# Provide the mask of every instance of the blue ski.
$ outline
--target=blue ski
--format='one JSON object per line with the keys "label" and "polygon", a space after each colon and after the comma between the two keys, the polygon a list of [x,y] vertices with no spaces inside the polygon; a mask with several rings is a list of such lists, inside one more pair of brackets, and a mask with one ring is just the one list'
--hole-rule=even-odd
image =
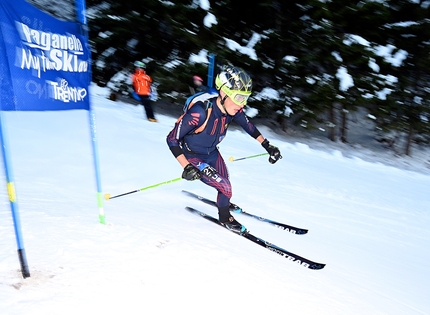
{"label": "blue ski", "polygon": [[[308,231],[309,230],[296,227],[275,221],[268,219],[249,213],[245,211],[241,210],[240,213],[254,218],[260,221],[268,223],[276,227],[294,234],[300,235],[304,235],[308,232]],[[206,198],[185,190],[182,190],[182,192],[203,202],[210,205],[215,207],[217,206],[215,201]]]}

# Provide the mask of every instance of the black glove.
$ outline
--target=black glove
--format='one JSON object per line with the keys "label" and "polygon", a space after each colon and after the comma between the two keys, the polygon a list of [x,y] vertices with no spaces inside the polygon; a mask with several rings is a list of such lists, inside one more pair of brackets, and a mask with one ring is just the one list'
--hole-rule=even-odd
{"label": "black glove", "polygon": [[201,175],[199,169],[198,169],[194,166],[191,164],[187,164],[184,168],[182,175],[182,178],[188,180],[188,181],[197,180],[201,179]]}
{"label": "black glove", "polygon": [[269,162],[272,164],[276,163],[278,160],[282,158],[280,151],[276,146],[271,145],[267,139],[265,139],[261,144],[266,150],[269,154]]}

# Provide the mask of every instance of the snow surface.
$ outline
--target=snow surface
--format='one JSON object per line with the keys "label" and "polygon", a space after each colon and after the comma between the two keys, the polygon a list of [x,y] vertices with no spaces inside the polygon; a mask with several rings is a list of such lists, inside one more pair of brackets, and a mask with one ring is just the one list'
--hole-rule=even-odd
{"label": "snow surface", "polygon": [[[203,314],[278,314],[430,314],[430,303],[428,298],[430,222],[430,175],[386,165],[376,156],[349,156],[328,146],[315,149],[306,143],[290,141],[261,126],[262,133],[281,150],[284,158],[274,165],[269,164],[266,156],[229,163],[229,156],[239,158],[264,152],[257,142],[240,130],[232,129],[220,147],[230,171],[234,194],[232,201],[248,211],[270,219],[309,229],[308,235],[294,235],[240,214],[235,215],[251,232],[285,249],[327,265],[320,271],[309,270],[184,210],[187,204],[216,216],[216,209],[182,194],[181,190],[186,189],[210,198],[215,198],[215,191],[201,182],[179,181],[104,202],[107,224],[99,224],[88,115],[86,111],[61,112],[7,112],[3,114],[10,146],[24,241],[31,278],[21,279],[12,219],[5,184],[0,194],[0,314],[14,315],[85,314],[166,314],[170,313]],[[92,86],[92,102],[97,120],[101,174],[104,193],[120,194],[179,177],[182,170],[167,148],[165,137],[174,124],[175,118],[158,114],[159,123],[150,123],[145,118],[142,107],[108,100],[108,90]],[[0,182],[6,183],[4,172],[0,172]]]}

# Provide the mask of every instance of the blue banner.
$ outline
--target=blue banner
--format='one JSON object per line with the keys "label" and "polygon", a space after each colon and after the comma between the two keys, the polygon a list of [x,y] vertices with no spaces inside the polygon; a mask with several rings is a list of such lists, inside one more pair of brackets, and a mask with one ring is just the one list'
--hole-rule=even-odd
{"label": "blue banner", "polygon": [[81,24],[59,20],[45,13],[23,0],[0,0],[0,110],[11,111],[34,111],[84,109],[88,110],[90,105],[88,88],[91,80],[91,54],[86,36]]}

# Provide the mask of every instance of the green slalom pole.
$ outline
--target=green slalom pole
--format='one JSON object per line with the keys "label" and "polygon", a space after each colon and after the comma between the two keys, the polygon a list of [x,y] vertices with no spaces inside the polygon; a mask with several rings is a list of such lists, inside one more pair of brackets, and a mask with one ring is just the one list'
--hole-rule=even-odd
{"label": "green slalom pole", "polygon": [[229,158],[230,163],[231,162],[233,162],[246,159],[258,157],[267,155],[270,153],[263,153],[261,154],[260,154],[244,157],[236,159],[232,156]]}
{"label": "green slalom pole", "polygon": [[183,178],[179,177],[177,178],[159,183],[145,187],[132,191],[117,195],[113,196],[112,196],[109,194],[108,193],[104,194],[105,199],[108,200],[123,196],[135,193],[153,188],[159,187],[159,186],[176,182],[182,179]]}

